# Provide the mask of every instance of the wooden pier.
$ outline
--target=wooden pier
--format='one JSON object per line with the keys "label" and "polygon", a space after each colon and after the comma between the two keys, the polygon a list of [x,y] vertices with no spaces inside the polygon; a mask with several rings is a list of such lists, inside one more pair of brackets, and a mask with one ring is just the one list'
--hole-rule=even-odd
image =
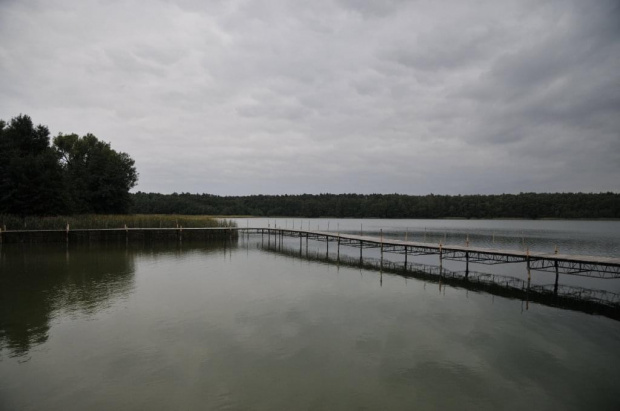
{"label": "wooden pier", "polygon": [[[68,244],[103,243],[125,244],[134,243],[174,243],[181,244],[187,241],[236,241],[239,237],[260,236],[264,249],[309,258],[309,240],[325,242],[325,252],[321,251],[321,260],[347,264],[396,273],[401,276],[437,280],[440,285],[452,283],[473,290],[484,290],[496,295],[523,299],[527,305],[530,300],[544,304],[600,314],[620,320],[620,295],[611,292],[559,285],[559,274],[606,279],[620,279],[620,258],[599,256],[585,256],[463,246],[399,240],[332,232],[275,228],[226,227],[210,228],[179,228],[142,228],[51,230],[20,230],[0,231],[0,249],[3,244],[20,243],[64,243]],[[513,263],[526,263],[527,279],[470,271],[470,263],[491,265]],[[555,282],[546,286],[531,285],[531,270],[555,272]],[[437,255],[437,265],[424,265],[413,261],[415,256]],[[442,268],[445,260],[464,262],[464,271],[453,271]],[[404,255],[404,261],[397,262],[383,259],[386,253]],[[359,248],[359,257],[346,252],[341,256],[341,247]],[[377,249],[381,258],[365,255],[364,250]],[[285,236],[289,238],[285,246],[284,241]],[[300,246],[297,252],[297,238]],[[319,258],[318,254],[312,258]]]}
{"label": "wooden pier", "polygon": [[465,274],[469,274],[469,263],[486,264],[526,263],[529,275],[530,270],[553,272],[558,276],[562,274],[611,279],[620,278],[620,257],[586,256],[474,247],[398,240],[358,235],[337,233],[330,231],[314,231],[301,229],[233,227],[201,228],[179,228],[128,228],[106,229],[48,230],[18,230],[0,231],[0,244],[5,243],[82,242],[118,240],[133,241],[171,241],[221,239],[226,238],[230,239],[242,235],[259,234],[269,242],[281,241],[285,237],[299,238],[301,248],[303,240],[313,240],[326,242],[327,254],[331,245],[339,256],[341,246],[359,248],[360,261],[364,258],[363,253],[365,249],[379,249],[382,257],[385,253],[399,254],[404,255],[405,267],[409,258],[424,255],[437,255],[439,267],[445,259],[465,262]]}
{"label": "wooden pier", "polygon": [[465,272],[469,273],[469,263],[473,263],[490,265],[512,263],[525,263],[528,270],[553,272],[557,275],[562,274],[611,279],[620,278],[620,258],[597,256],[587,256],[514,250],[497,249],[406,241],[376,237],[320,231],[300,230],[276,228],[235,228],[239,231],[267,236],[269,241],[285,237],[300,237],[300,245],[302,239],[326,242],[329,253],[329,243],[335,243],[337,255],[341,246],[360,248],[360,259],[363,259],[363,250],[372,248],[379,249],[382,257],[384,253],[391,253],[405,255],[405,265],[410,257],[425,255],[437,255],[439,266],[445,260],[460,261],[465,262]]}

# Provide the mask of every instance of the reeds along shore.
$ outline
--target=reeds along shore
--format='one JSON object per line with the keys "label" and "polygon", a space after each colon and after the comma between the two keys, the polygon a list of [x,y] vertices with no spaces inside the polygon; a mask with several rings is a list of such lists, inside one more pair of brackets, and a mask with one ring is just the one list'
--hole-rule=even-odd
{"label": "reeds along shore", "polygon": [[3,231],[12,230],[65,230],[68,224],[71,229],[107,229],[128,227],[129,228],[173,228],[180,227],[191,228],[226,227],[235,227],[236,225],[233,221],[209,216],[191,215],[146,215],[137,214],[133,215],[86,215],[41,217],[31,216],[25,218],[13,215],[0,215],[0,227]]}

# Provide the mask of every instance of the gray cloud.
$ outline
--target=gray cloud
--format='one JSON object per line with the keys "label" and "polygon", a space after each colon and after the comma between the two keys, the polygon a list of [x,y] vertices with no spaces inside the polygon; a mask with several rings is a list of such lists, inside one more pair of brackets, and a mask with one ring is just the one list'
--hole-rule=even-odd
{"label": "gray cloud", "polygon": [[466,2],[324,0],[314,2],[165,0],[148,3],[53,0],[0,3],[0,119],[26,113],[55,132],[92,133],[135,157],[141,177],[138,190],[166,192],[181,191],[232,194],[325,192],[488,193],[531,191],[620,191],[620,42],[620,9],[618,1],[488,1]]}

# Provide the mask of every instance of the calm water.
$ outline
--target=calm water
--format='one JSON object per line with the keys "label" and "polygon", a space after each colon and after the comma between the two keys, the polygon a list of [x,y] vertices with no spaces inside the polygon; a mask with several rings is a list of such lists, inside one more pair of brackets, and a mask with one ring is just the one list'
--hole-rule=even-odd
{"label": "calm water", "polygon": [[[620,410],[617,388],[620,377],[620,322],[604,317],[494,296],[489,294],[360,269],[317,262],[262,249],[259,236],[229,244],[114,245],[82,247],[58,245],[2,246],[0,257],[0,409],[91,410],[128,409],[226,409],[237,410],[344,409],[579,409]],[[618,232],[599,241],[617,248]],[[320,251],[324,244],[309,244]]]}

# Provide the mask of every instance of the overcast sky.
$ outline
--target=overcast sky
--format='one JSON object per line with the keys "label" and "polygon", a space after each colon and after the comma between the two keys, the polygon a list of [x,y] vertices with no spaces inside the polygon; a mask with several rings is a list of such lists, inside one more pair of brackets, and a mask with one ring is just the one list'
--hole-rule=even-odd
{"label": "overcast sky", "polygon": [[21,113],[30,115],[35,123],[47,125],[52,133],[91,133],[132,155],[141,178],[134,191],[211,193],[220,195],[326,193],[485,194],[522,192],[620,191],[620,1],[595,0],[435,1],[377,0],[247,1],[225,0],[98,1],[86,0],[0,0],[0,118],[7,120]]}

